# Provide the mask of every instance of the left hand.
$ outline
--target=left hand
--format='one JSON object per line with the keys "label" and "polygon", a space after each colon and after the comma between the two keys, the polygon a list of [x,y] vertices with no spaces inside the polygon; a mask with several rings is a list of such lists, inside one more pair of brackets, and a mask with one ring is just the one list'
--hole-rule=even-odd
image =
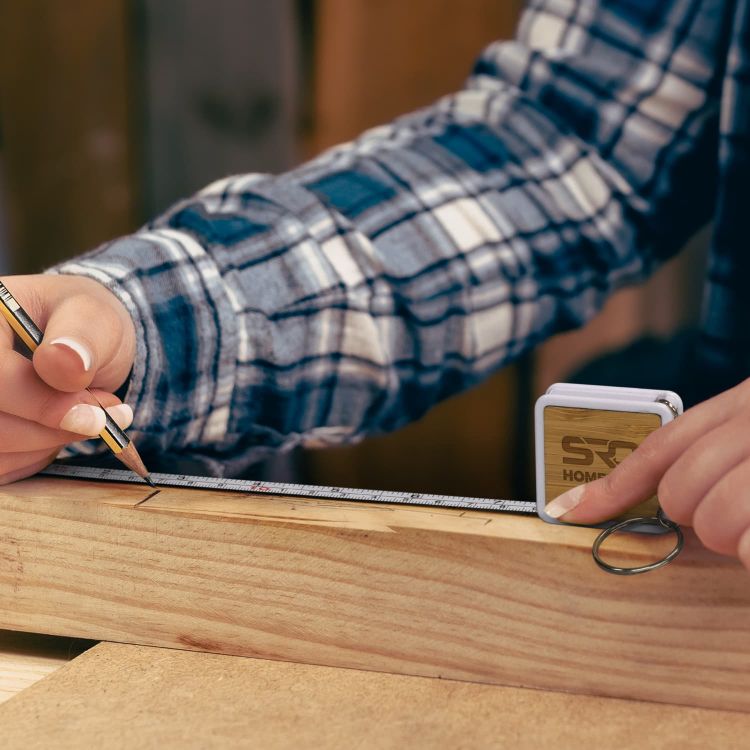
{"label": "left hand", "polygon": [[705,547],[719,553],[738,557],[750,571],[750,378],[736,386],[690,409],[674,421],[651,433],[634,452],[605,477],[573,489],[552,501],[569,510],[558,517],[565,522],[592,524],[611,518],[656,494],[665,513],[677,523],[692,526]]}

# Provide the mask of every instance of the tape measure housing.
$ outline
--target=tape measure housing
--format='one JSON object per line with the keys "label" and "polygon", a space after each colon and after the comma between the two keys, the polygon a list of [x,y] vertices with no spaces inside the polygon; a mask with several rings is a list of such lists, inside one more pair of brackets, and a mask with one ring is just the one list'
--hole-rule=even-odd
{"label": "tape measure housing", "polygon": [[[652,432],[682,413],[683,405],[679,396],[672,391],[560,383],[555,383],[537,401],[535,408],[535,439],[537,510],[540,517],[549,523],[564,523],[547,515],[545,511],[546,505],[562,493],[576,486],[602,477],[610,472]],[[603,528],[629,518],[655,515],[659,503],[655,496],[615,519],[599,526]],[[654,533],[654,526],[642,526],[634,529]]]}

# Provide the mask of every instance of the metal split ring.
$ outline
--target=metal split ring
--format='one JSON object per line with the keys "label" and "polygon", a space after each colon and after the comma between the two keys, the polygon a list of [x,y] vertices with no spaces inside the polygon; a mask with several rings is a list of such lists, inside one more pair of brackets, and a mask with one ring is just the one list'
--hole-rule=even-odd
{"label": "metal split ring", "polygon": [[[666,565],[678,556],[684,545],[684,538],[681,528],[676,523],[665,517],[661,508],[659,508],[655,517],[640,517],[625,520],[603,530],[597,537],[592,548],[593,559],[599,567],[610,573],[620,575],[633,575],[654,570]],[[677,539],[675,547],[663,558],[655,562],[646,565],[633,567],[620,567],[609,564],[600,557],[599,550],[604,541],[616,532],[623,531],[633,525],[649,525],[660,526],[675,533]]]}

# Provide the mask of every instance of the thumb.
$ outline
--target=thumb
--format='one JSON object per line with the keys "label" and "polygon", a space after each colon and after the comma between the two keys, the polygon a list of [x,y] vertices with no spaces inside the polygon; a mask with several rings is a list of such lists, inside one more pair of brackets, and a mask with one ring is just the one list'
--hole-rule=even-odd
{"label": "thumb", "polygon": [[51,307],[47,321],[43,341],[33,355],[33,365],[39,376],[50,386],[60,391],[77,392],[92,385],[112,393],[125,381],[133,362],[134,341],[128,341],[123,320],[116,309],[98,296],[86,294],[77,294],[57,301]]}

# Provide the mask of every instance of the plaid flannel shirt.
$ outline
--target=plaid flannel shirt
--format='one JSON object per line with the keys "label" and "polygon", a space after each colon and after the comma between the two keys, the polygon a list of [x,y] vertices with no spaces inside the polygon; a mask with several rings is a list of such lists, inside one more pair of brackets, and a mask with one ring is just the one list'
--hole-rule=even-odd
{"label": "plaid flannel shirt", "polygon": [[494,43],[483,52],[463,90],[332,150],[281,176],[248,174],[221,179],[138,231],[51,270],[97,278],[123,301],[137,325],[138,350],[125,400],[135,408],[134,435],[141,449],[171,452],[202,460],[214,474],[235,474],[274,449],[355,441],[370,432],[392,430],[422,415],[432,404],[474,384],[550,335],[586,323],[615,289],[643,279],[712,217],[717,222],[707,285],[700,366],[721,372],[748,373],[750,253],[745,250],[741,216],[750,136],[748,0],[611,0],[607,1],[534,0],[523,14],[516,40]]}

